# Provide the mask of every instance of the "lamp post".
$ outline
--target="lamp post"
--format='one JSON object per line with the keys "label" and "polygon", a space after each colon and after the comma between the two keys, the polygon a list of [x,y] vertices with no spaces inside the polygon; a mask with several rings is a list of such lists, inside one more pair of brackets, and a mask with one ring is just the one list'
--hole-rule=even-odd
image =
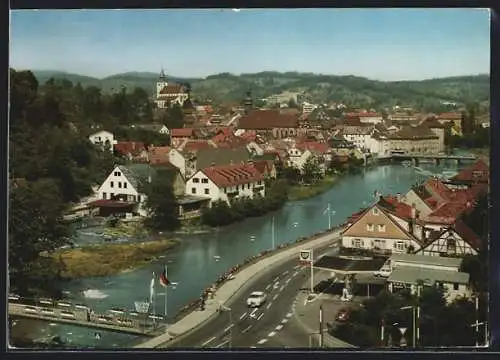
{"label": "lamp post", "polygon": [[412,343],[414,349],[416,346],[417,332],[416,328],[417,328],[416,324],[416,320],[417,312],[416,306],[406,306],[399,309],[403,310],[407,310],[411,309],[412,311],[412,317],[413,315],[412,324],[413,328],[412,335]]}

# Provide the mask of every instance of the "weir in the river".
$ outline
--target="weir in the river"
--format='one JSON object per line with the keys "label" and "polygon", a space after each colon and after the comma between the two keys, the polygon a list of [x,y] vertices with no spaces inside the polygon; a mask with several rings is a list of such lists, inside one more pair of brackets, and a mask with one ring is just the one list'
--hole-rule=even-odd
{"label": "weir in the river", "polygon": [[[450,162],[439,165],[421,164],[419,170],[412,167],[405,167],[398,164],[381,166],[368,169],[359,174],[344,176],[326,193],[310,199],[288,203],[280,210],[262,217],[249,219],[205,234],[189,235],[176,235],[182,240],[179,246],[169,251],[158,261],[140,269],[111,276],[78,280],[63,284],[67,296],[71,301],[86,304],[98,311],[113,308],[133,309],[135,301],[146,301],[149,295],[149,289],[152,273],[160,274],[164,266],[168,264],[168,274],[171,281],[178,283],[175,290],[169,290],[167,317],[171,318],[187,303],[198,298],[203,290],[214,282],[219,275],[235,265],[240,264],[250,256],[272,247],[272,218],[275,217],[275,245],[294,241],[300,237],[305,237],[328,228],[329,219],[326,210],[330,203],[330,219],[332,227],[341,223],[350,215],[371,203],[375,191],[385,194],[405,193],[416,182],[423,181],[430,175],[441,175],[445,172],[458,171],[457,164]],[[71,346],[89,346],[103,348],[130,346],[137,338],[131,336],[103,332],[96,340],[95,331],[63,325],[38,323],[37,336],[59,336]],[[158,313],[162,313],[164,305],[163,288],[157,287],[155,303]],[[93,229],[81,229],[86,234],[80,236],[84,243],[88,243]],[[23,326],[24,320],[17,320],[17,326]],[[75,242],[79,242],[80,238],[74,238]]]}

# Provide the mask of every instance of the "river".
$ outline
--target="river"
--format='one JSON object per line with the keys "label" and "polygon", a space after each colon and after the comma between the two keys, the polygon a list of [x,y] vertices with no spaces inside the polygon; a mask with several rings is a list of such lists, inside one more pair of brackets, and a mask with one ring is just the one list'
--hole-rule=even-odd
{"label": "river", "polygon": [[[248,257],[272,246],[272,218],[275,217],[275,244],[291,242],[300,237],[304,237],[328,228],[327,207],[330,203],[332,226],[342,223],[350,215],[372,202],[375,189],[384,194],[405,193],[415,182],[423,180],[432,174],[439,175],[460,169],[452,162],[446,162],[439,166],[431,164],[421,164],[419,168],[407,167],[398,164],[384,165],[367,169],[360,173],[342,178],[326,193],[310,199],[288,203],[280,210],[262,217],[248,219],[244,221],[206,234],[188,235],[180,235],[181,243],[178,247],[170,251],[159,261],[137,270],[107,277],[83,279],[65,284],[65,292],[72,301],[86,304],[97,310],[104,310],[113,307],[133,309],[135,301],[144,301],[148,298],[150,282],[153,272],[160,273],[164,264],[168,264],[168,276],[172,282],[177,282],[178,286],[168,292],[168,314],[174,316],[184,304],[199,297],[202,290],[214,282],[219,275],[231,267],[242,262]],[[30,329],[29,334],[30,338],[45,338],[58,335],[71,346],[80,346],[102,348],[124,347],[140,340],[135,336],[98,331],[102,334],[99,340],[95,339],[95,330],[78,327],[17,319],[13,331]],[[88,242],[93,230],[86,228],[76,235],[74,240],[78,243]],[[163,290],[157,287],[156,308],[158,313],[163,314],[164,304]],[[90,289],[86,296],[82,292]]]}

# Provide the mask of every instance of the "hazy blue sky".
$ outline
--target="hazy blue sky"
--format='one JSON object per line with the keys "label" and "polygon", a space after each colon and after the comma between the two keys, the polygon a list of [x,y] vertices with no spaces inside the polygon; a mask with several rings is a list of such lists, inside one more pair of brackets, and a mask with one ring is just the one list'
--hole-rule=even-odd
{"label": "hazy blue sky", "polygon": [[460,9],[294,9],[279,10],[263,9],[234,11],[226,10],[68,10],[37,11],[25,10],[13,11],[11,17],[11,66],[18,69],[41,69],[59,70],[100,77],[128,71],[159,71],[162,65],[169,74],[176,76],[202,77],[220,72],[245,73],[264,71],[294,71],[333,74],[349,74],[384,80],[420,79],[470,74],[489,73],[490,63],[490,27],[488,10]]}

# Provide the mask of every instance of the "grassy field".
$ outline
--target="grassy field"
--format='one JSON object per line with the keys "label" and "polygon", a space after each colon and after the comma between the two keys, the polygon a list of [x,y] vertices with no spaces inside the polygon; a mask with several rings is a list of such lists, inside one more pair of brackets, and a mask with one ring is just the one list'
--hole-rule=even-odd
{"label": "grassy field", "polygon": [[318,183],[307,186],[303,185],[294,185],[290,187],[288,197],[289,201],[293,201],[302,200],[316,196],[327,191],[336,182],[337,178],[336,176],[327,176],[318,182]]}
{"label": "grassy field", "polygon": [[154,260],[156,256],[164,253],[178,244],[178,240],[158,240],[148,242],[129,244],[114,244],[96,245],[80,248],[61,250],[55,253],[54,256],[61,259],[65,266],[65,269],[62,274],[65,278],[71,279],[112,275],[125,271],[134,269],[147,264]]}

